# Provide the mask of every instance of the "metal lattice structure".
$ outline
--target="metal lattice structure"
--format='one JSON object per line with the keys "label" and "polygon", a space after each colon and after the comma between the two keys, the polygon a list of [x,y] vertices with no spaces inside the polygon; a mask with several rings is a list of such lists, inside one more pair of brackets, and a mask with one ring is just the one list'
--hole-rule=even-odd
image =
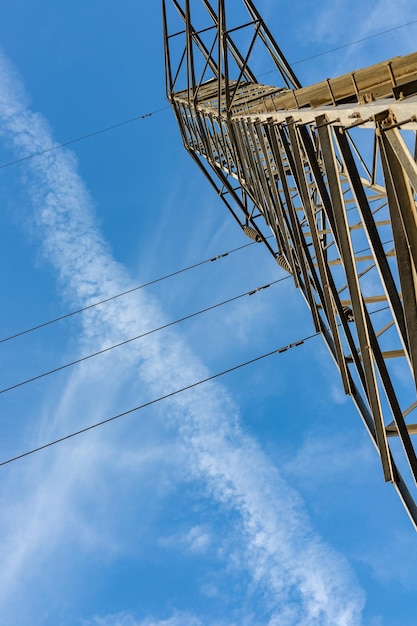
{"label": "metal lattice structure", "polygon": [[[318,84],[302,88],[251,0],[238,0],[226,21],[225,0],[163,0],[167,93],[177,119],[185,147],[213,186],[247,236],[264,243],[282,267],[290,273],[310,308],[316,331],[320,331],[339,369],[345,392],[352,397],[380,457],[385,480],[393,483],[413,523],[417,528],[417,508],[414,497],[417,478],[417,459],[412,436],[417,433],[416,415],[417,345],[417,53],[401,57]],[[257,80],[254,68],[269,69],[272,64],[280,86],[266,86]]]}

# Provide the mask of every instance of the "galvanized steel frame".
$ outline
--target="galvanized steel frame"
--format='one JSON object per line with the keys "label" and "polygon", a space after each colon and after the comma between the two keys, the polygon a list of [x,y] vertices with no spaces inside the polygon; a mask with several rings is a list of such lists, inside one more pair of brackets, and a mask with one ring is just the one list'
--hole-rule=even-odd
{"label": "galvanized steel frame", "polygon": [[[314,108],[271,110],[271,102],[292,90],[296,101],[299,83],[251,1],[241,0],[250,20],[241,26],[253,28],[253,37],[246,53],[241,53],[226,26],[225,2],[200,1],[213,24],[213,44],[209,49],[191,20],[190,0],[163,0],[167,94],[176,115],[185,147],[216,190],[239,225],[251,237],[265,244],[283,268],[290,272],[310,308],[315,328],[320,331],[341,373],[344,391],[351,395],[380,457],[384,479],[393,483],[416,529],[417,509],[414,498],[417,479],[417,458],[412,438],[417,428],[411,421],[417,407],[417,168],[415,154],[417,123],[417,86],[411,81],[400,90],[390,64],[393,81],[392,97],[370,98],[365,102],[350,100]],[[281,87],[267,87],[258,83],[249,63],[258,39],[265,46],[281,77]],[[183,50],[177,67],[172,67],[171,40],[182,38]],[[174,10],[184,23],[184,30],[171,33],[168,12]],[[204,58],[204,72],[196,76],[196,54]],[[400,389],[398,367],[407,384],[406,392]],[[186,84],[178,85],[185,68]]]}

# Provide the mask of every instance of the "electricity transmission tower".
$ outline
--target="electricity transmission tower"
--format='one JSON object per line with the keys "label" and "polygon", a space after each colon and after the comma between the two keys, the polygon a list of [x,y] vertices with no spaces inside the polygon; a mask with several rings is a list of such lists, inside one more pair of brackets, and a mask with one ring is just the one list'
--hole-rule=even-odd
{"label": "electricity transmission tower", "polygon": [[[268,248],[280,266],[290,273],[309,306],[316,330],[321,333],[339,369],[345,392],[351,396],[378,452],[385,481],[393,483],[413,523],[417,529],[417,507],[415,503],[417,460],[412,438],[416,433],[417,335],[417,52],[304,88],[300,84],[251,0],[236,0],[226,20],[225,0],[162,0],[163,10],[167,93],[178,122],[184,145],[245,233]],[[272,70],[268,77],[279,81],[279,86],[267,86],[257,79],[258,71]]]}

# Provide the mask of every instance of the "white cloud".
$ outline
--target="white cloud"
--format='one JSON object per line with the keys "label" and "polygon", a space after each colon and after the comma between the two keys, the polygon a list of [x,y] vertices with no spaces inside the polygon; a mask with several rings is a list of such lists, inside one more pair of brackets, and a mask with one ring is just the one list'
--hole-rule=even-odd
{"label": "white cloud", "polygon": [[[236,540],[239,550],[239,559],[267,597],[272,624],[306,626],[356,626],[360,624],[364,597],[346,561],[314,533],[297,492],[292,490],[254,440],[242,431],[237,408],[222,385],[211,383],[175,397],[159,408],[166,420],[177,430],[179,440],[187,451],[183,462],[189,464],[194,479],[204,482],[210,495],[226,509],[236,511],[240,521],[236,525]],[[30,161],[29,185],[44,253],[58,275],[60,286],[68,301],[82,305],[130,287],[130,280],[125,270],[113,260],[107,246],[95,225],[92,202],[77,172],[74,158],[67,152],[59,151]],[[10,524],[3,536],[2,555],[11,567],[3,568],[3,582],[9,588],[18,588],[20,578],[32,571],[38,558],[47,559],[56,545],[63,541],[69,526],[84,529],[87,538],[89,526],[77,504],[80,490],[85,494],[96,490],[95,467],[102,466],[101,454],[114,456],[113,442],[119,439],[125,427],[121,424],[110,433],[105,430],[65,444],[53,453],[52,460],[41,459],[33,465],[40,478],[35,492],[16,504],[16,514],[29,504],[42,513],[24,521],[21,531]],[[208,372],[177,335],[171,332],[149,338],[97,363],[92,363],[73,375],[60,404],[55,411],[54,427],[61,432],[75,429],[88,414],[90,422],[110,413],[127,381],[144,399],[168,392],[207,376]],[[163,316],[158,304],[149,297],[139,293],[128,302],[114,301],[112,305],[92,310],[83,317],[82,347],[106,344],[155,325]],[[48,124],[25,107],[20,90],[14,91],[14,77],[6,60],[0,57],[0,85],[5,85],[0,98],[0,118],[2,131],[19,155],[46,148],[52,143]],[[111,622],[95,622],[100,626],[110,624],[129,626],[134,624],[130,616],[118,616]],[[202,549],[209,540],[197,532],[195,538],[189,537],[189,546]],[[49,493],[56,490],[57,484],[63,485],[59,502],[50,502]],[[174,617],[158,626],[188,625],[179,617]],[[196,618],[187,618],[190,626],[200,624]],[[153,626],[154,622],[145,620],[140,626]],[[80,487],[80,475],[89,477]],[[97,485],[105,489],[103,478]],[[100,542],[100,537],[89,537],[93,541]]]}
{"label": "white cloud", "polygon": [[152,618],[148,618],[139,622],[131,615],[127,613],[122,613],[100,617],[95,617],[93,621],[84,622],[84,626],[203,626],[203,623],[196,617],[185,614],[178,614],[170,618],[159,620]]}
{"label": "white cloud", "polygon": [[345,435],[331,433],[331,435],[307,435],[297,451],[285,465],[285,471],[290,476],[296,479],[305,489],[315,492],[319,492],[325,484],[333,483],[339,485],[344,476],[348,476],[352,482],[358,481],[362,483],[364,471],[374,466],[374,451],[363,433],[359,440],[356,434],[350,437]]}
{"label": "white cloud", "polygon": [[[398,0],[394,6],[387,0],[380,0],[372,3],[370,10],[363,22],[361,33],[365,36],[369,34],[373,34],[405,24],[416,19],[415,10],[415,3],[411,0]],[[409,37],[410,30],[406,28],[400,30],[400,38]]]}
{"label": "white cloud", "polygon": [[184,551],[194,555],[199,555],[207,551],[210,547],[212,541],[210,533],[205,528],[200,525],[192,527],[188,532],[174,534],[168,537],[163,537],[159,540],[159,544],[162,546]]}
{"label": "white cloud", "polygon": [[219,596],[220,594],[218,587],[212,583],[207,583],[201,586],[201,593],[205,596],[209,598],[215,598]]}
{"label": "white cloud", "polygon": [[414,536],[407,536],[397,530],[393,529],[391,534],[392,542],[382,542],[372,546],[367,545],[363,546],[358,551],[357,558],[371,569],[372,574],[379,583],[389,592],[393,585],[399,585],[412,594],[415,594],[416,589],[417,571],[417,565],[415,559],[410,559],[409,555],[414,553],[415,549],[414,540]]}
{"label": "white cloud", "polygon": [[[330,48],[334,45],[343,45],[405,24],[415,19],[415,6],[413,0],[400,0],[394,5],[390,4],[388,0],[380,0],[376,2],[369,2],[361,3],[357,0],[350,1],[344,0],[324,0],[320,5],[317,12],[312,16],[314,27],[310,29],[308,34],[311,40],[325,44]],[[400,37],[408,37],[409,30],[405,28],[398,31]],[[388,36],[396,38],[396,34]],[[364,9],[359,13],[359,8]],[[350,28],[345,28],[348,23]],[[303,27],[307,30],[307,24]],[[340,52],[341,56],[346,52]]]}
{"label": "white cloud", "polygon": [[[309,60],[296,68],[303,74],[303,84],[309,84],[374,64],[398,55],[404,55],[414,51],[417,28],[416,23],[385,34],[384,32],[415,20],[415,0],[401,0],[393,4],[386,0],[358,2],[360,0],[322,0],[308,20],[300,19],[300,25],[295,36],[303,47],[306,57],[335,49],[332,53]],[[364,39],[363,42],[351,44]],[[377,38],[372,36],[381,33]],[[337,49],[341,45],[343,49]]]}

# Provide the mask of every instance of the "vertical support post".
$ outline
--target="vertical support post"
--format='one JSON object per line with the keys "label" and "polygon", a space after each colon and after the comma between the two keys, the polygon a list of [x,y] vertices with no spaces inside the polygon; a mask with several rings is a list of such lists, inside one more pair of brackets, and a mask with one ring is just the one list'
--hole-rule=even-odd
{"label": "vertical support post", "polygon": [[409,183],[390,143],[384,132],[380,130],[379,135],[380,150],[390,212],[393,235],[397,258],[398,270],[402,293],[405,320],[407,331],[409,351],[415,379],[417,386],[417,232],[415,216],[416,212],[415,204],[411,194]]}
{"label": "vertical support post", "polygon": [[354,260],[354,255],[350,237],[349,228],[343,202],[343,197],[334,150],[330,135],[331,131],[327,123],[327,118],[323,115],[316,118],[321,145],[324,163],[327,175],[340,249],[340,254],[344,264],[350,293],[364,368],[366,383],[366,392],[374,420],[377,441],[381,459],[385,481],[394,482],[393,469],[385,429],[375,373],[373,354],[365,316],[364,303],[362,297]]}

